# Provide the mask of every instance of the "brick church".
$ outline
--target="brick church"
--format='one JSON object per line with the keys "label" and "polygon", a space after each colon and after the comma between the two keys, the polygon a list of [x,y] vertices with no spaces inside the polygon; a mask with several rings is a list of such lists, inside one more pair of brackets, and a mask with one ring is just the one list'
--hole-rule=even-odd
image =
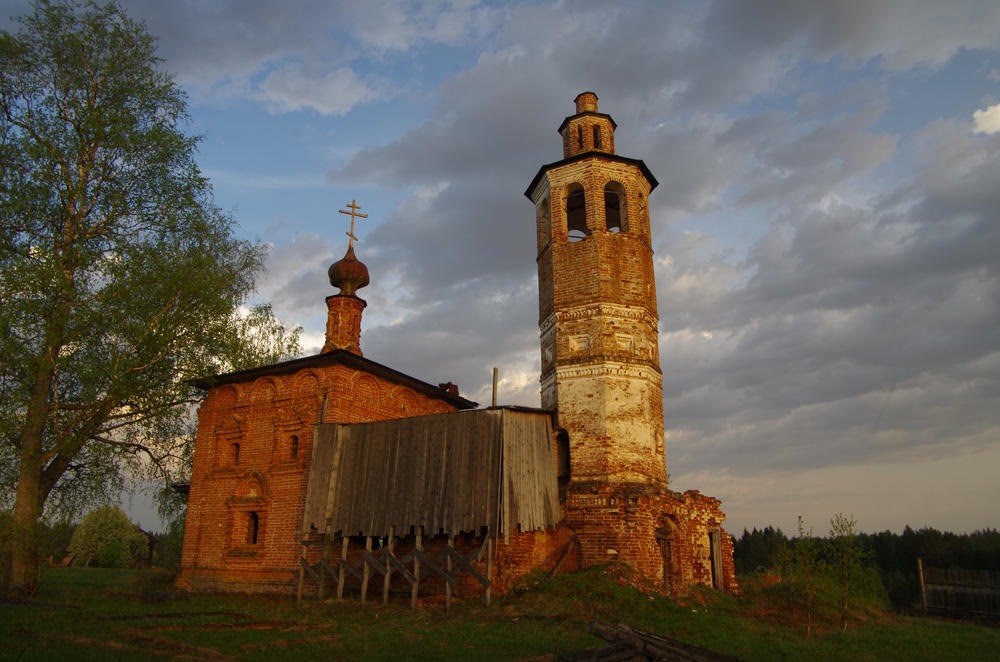
{"label": "brick church", "polygon": [[[449,383],[433,385],[364,357],[360,345],[362,311],[367,305],[357,292],[369,283],[368,269],[356,257],[351,237],[345,257],[329,267],[330,283],[340,291],[326,299],[328,314],[325,346],[320,354],[204,380],[206,395],[200,407],[178,588],[200,590],[352,595],[379,588],[387,601],[391,593],[407,592],[415,605],[419,595],[503,593],[530,571],[563,572],[611,562],[626,564],[675,595],[699,584],[736,592],[731,540],[724,530],[720,501],[693,491],[671,492],[665,462],[662,380],[648,198],[658,183],[643,161],[615,155],[613,118],[599,112],[597,95],[586,91],[576,98],[576,112],[560,124],[564,158],[540,168],[525,193],[535,207],[541,351],[541,408],[477,406]],[[353,201],[347,214],[360,215]]]}

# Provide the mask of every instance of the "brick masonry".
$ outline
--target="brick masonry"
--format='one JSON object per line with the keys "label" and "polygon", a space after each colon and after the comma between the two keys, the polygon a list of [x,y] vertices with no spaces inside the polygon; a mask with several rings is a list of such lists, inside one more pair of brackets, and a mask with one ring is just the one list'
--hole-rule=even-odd
{"label": "brick masonry", "polygon": [[231,383],[210,389],[200,408],[181,566],[177,587],[196,590],[293,591],[297,582],[302,522],[312,448],[314,424],[323,421],[353,423],[388,419],[457,410],[443,395],[439,398],[340,363],[283,374],[257,377],[251,381]]}
{"label": "brick masonry", "polygon": [[647,198],[658,183],[642,162],[617,156],[614,149],[615,122],[598,111],[597,95],[587,91],[576,98],[576,114],[566,118],[559,129],[563,139],[563,160],[542,167],[526,191],[536,210],[542,405],[557,412],[558,427],[568,436],[570,478],[565,490],[564,522],[580,544],[580,566],[612,561],[623,562],[677,594],[697,584],[737,591],[731,540],[722,527],[724,519],[719,500],[691,491],[680,494],[669,490],[665,455],[661,373],[658,344],[658,316]]}
{"label": "brick masonry", "polygon": [[[541,169],[526,193],[536,207],[543,407],[556,411],[558,433],[552,443],[568,469],[560,488],[562,520],[554,530],[518,532],[497,543],[493,573],[494,591],[508,590],[533,569],[570,571],[605,562],[624,563],[676,595],[700,584],[738,592],[732,556],[732,542],[722,527],[725,518],[718,500],[693,491],[681,493],[668,490],[658,338],[658,318],[647,200],[657,182],[642,162],[614,155],[614,120],[598,112],[596,95],[588,92],[577,97],[577,112],[562,123],[564,159]],[[357,423],[452,411],[475,404],[459,398],[453,384],[432,387],[360,357],[361,314],[366,304],[353,293],[368,282],[367,270],[350,248],[344,259],[331,266],[331,283],[342,291],[328,298],[327,340],[321,356],[219,378],[209,386],[199,412],[179,589],[260,592],[293,592],[298,582],[303,518],[315,423],[325,422]],[[447,538],[424,534],[425,550],[442,549]],[[469,533],[455,541],[459,549],[472,549],[482,540]],[[415,542],[411,531],[397,541],[400,554]],[[465,582],[461,592],[479,593],[479,584]],[[323,553],[319,545],[308,551],[312,563]]]}

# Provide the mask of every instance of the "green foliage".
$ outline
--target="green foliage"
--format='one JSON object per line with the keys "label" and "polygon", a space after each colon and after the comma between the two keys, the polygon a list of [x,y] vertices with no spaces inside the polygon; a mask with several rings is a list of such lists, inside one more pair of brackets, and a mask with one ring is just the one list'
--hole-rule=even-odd
{"label": "green foliage", "polygon": [[[865,613],[884,608],[887,604],[886,594],[877,571],[871,564],[871,554],[864,541],[854,530],[856,525],[852,517],[838,513],[831,521],[831,528],[827,538],[816,537],[800,517],[798,523],[798,535],[789,541],[777,532],[771,535],[773,554],[767,557],[774,560],[767,566],[758,566],[757,573],[741,577],[751,611],[779,615],[783,622],[802,624],[808,637],[812,635],[816,627],[828,628],[834,622],[844,631],[850,622],[860,621]],[[753,534],[746,534],[736,543],[736,555],[743,553],[742,544],[757,539],[759,550],[762,537],[756,530]]]}
{"label": "green foliage", "polygon": [[805,616],[806,630],[807,636],[811,636],[814,621],[818,608],[826,607],[826,601],[816,599],[826,597],[828,593],[827,565],[820,553],[820,541],[814,537],[811,530],[806,530],[803,519],[798,517],[798,536],[794,539],[780,558],[778,567],[783,578],[782,587],[786,589],[790,599],[800,607]]}
{"label": "green foliage", "polygon": [[[842,569],[846,560],[850,569],[861,565],[860,584],[851,577],[849,598],[864,604],[878,604],[887,600],[895,610],[904,611],[918,608],[920,598],[916,559],[922,558],[927,566],[943,568],[959,568],[1000,571],[1000,532],[990,529],[964,534],[956,534],[929,528],[915,530],[907,525],[901,534],[885,531],[873,534],[857,533],[844,537],[836,536],[836,530],[847,524],[853,525],[850,519],[838,522],[839,514],[831,523],[830,537],[824,540],[816,539],[821,557]],[[792,544],[779,529],[768,527],[761,530],[743,531],[742,536],[734,539],[734,558],[739,574],[744,578],[776,571],[787,554],[785,547]],[[852,546],[845,549],[842,545],[847,542]]]}
{"label": "green foliage", "polygon": [[130,521],[125,513],[117,506],[102,506],[87,514],[73,534],[70,550],[74,556],[73,564],[77,566],[94,566],[108,568],[130,568],[138,566],[145,559],[148,552],[148,538]]}
{"label": "green foliage", "polygon": [[734,540],[734,561],[737,573],[741,575],[762,571],[776,567],[780,559],[788,553],[788,539],[781,529],[768,526],[760,530],[756,528],[751,531],[744,530],[741,537]]}
{"label": "green foliage", "polygon": [[39,555],[42,560],[52,558],[54,563],[59,563],[68,553],[72,538],[77,525],[65,520],[53,523],[41,522],[39,529]]}
{"label": "green foliage", "polygon": [[118,495],[128,474],[170,481],[185,470],[192,430],[192,408],[201,395],[193,379],[297,352],[297,330],[287,334],[265,305],[243,316],[235,313],[251,293],[266,247],[234,238],[234,221],[214,204],[210,185],[195,163],[197,138],[185,134],[186,95],[160,67],[152,36],[117,5],[75,0],[38,0],[16,34],[0,31],[0,356],[0,509],[11,510],[17,535],[9,537],[6,563],[0,567],[0,592],[9,580],[18,595],[31,595],[37,583],[38,520],[44,513],[69,515]]}
{"label": "green foliage", "polygon": [[179,570],[180,565],[186,514],[185,512],[180,512],[180,514],[174,517],[170,522],[165,533],[160,536],[154,551],[154,565],[173,571]]}

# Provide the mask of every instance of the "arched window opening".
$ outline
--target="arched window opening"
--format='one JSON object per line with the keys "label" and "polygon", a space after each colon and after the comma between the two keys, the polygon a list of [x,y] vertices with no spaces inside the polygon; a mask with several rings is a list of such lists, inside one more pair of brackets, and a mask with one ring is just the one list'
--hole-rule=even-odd
{"label": "arched window opening", "polygon": [[602,138],[601,129],[599,125],[593,125],[593,143],[595,148],[598,149],[602,148]]}
{"label": "arched window opening", "polygon": [[231,448],[232,450],[232,461],[234,466],[239,465],[240,461],[240,443],[233,443]]}
{"label": "arched window opening", "polygon": [[569,449],[569,440],[568,433],[564,430],[559,430],[556,436],[557,479],[561,482],[569,481],[571,472]]}
{"label": "arched window opening", "polygon": [[578,184],[574,184],[569,187],[566,200],[566,207],[567,229],[570,242],[580,241],[590,235],[590,231],[587,226],[586,219],[586,205],[583,187]]}
{"label": "arched window opening", "polygon": [[299,447],[299,437],[296,435],[292,435],[290,439],[289,453],[291,459],[295,459],[298,457]]}
{"label": "arched window opening", "polygon": [[582,125],[577,125],[577,149],[583,149],[583,130]]}
{"label": "arched window opening", "polygon": [[627,231],[626,220],[625,190],[621,184],[616,182],[611,182],[606,185],[604,192],[606,230],[617,233]]}
{"label": "arched window opening", "polygon": [[254,545],[258,544],[259,532],[259,513],[250,511],[247,518],[246,544],[250,545]]}

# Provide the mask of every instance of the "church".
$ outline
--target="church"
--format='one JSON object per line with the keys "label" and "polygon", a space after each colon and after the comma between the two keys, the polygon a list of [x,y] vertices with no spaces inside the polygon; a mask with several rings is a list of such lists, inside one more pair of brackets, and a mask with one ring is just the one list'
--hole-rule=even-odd
{"label": "church", "polygon": [[[668,489],[656,296],[648,199],[658,183],[643,161],[615,154],[615,121],[598,110],[598,96],[586,91],[575,98],[576,111],[559,125],[564,158],[541,167],[524,193],[535,209],[539,300],[541,408],[477,406],[449,383],[433,385],[364,357],[360,341],[364,301],[357,292],[369,283],[368,269],[355,255],[352,232],[345,257],[329,266],[330,283],[340,291],[326,299],[328,314],[325,345],[318,355],[204,379],[205,397],[199,410],[181,566],[176,586],[189,590],[354,595],[380,588],[384,600],[403,591],[415,605],[420,595],[484,595],[509,590],[530,571],[566,572],[606,563],[622,563],[671,594],[681,594],[697,584],[737,592],[731,538],[725,533],[720,501],[691,490],[681,493]],[[353,200],[344,214],[362,216]]]}

